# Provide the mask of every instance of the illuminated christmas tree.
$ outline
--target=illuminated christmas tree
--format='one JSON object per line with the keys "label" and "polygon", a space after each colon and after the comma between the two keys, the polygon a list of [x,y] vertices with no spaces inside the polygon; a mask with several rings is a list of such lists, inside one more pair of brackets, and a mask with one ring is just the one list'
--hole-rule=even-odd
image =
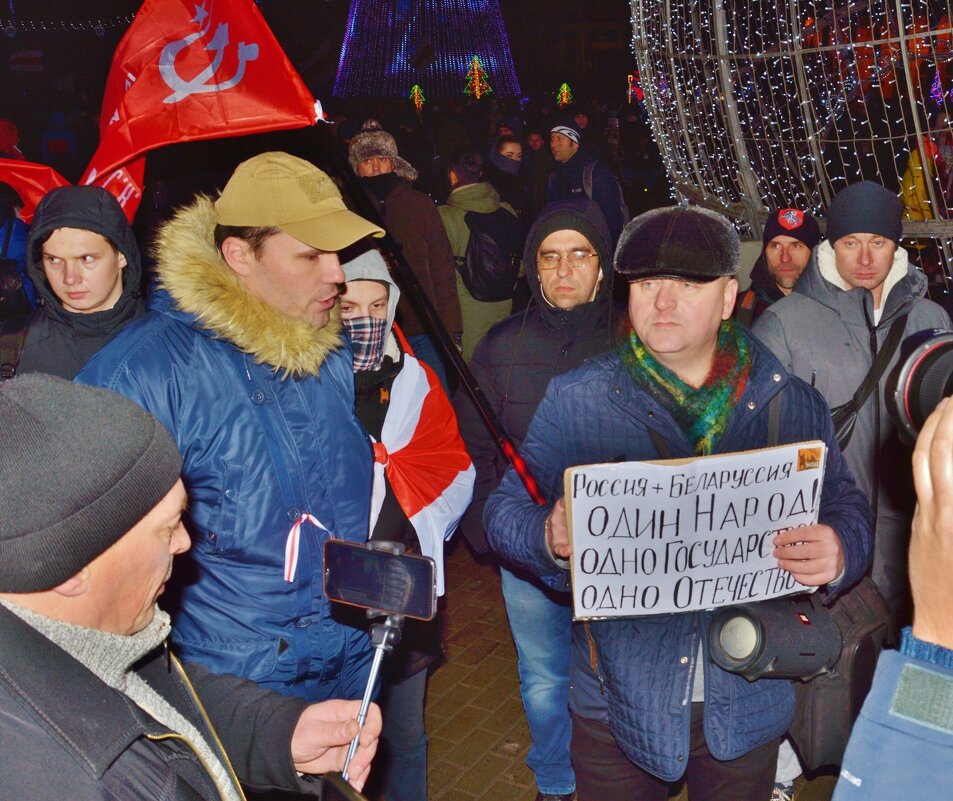
{"label": "illuminated christmas tree", "polygon": [[421,111],[426,100],[422,90],[418,83],[412,87],[409,97],[413,102],[417,111]]}
{"label": "illuminated christmas tree", "polygon": [[464,93],[479,99],[484,95],[493,91],[486,79],[486,74],[478,56],[474,55],[470,63],[470,68],[466,75],[466,85],[464,89]]}
{"label": "illuminated christmas tree", "polygon": [[496,94],[519,97],[521,91],[513,65],[508,39],[497,0],[351,0],[349,14],[333,94],[342,97],[406,97],[406,86],[427,86],[430,98],[459,95],[461,84],[476,55],[484,74],[492,78]]}
{"label": "illuminated christmas tree", "polygon": [[573,98],[571,90],[568,84],[564,82],[559,88],[556,95],[557,104],[561,107],[565,107],[573,102]]}

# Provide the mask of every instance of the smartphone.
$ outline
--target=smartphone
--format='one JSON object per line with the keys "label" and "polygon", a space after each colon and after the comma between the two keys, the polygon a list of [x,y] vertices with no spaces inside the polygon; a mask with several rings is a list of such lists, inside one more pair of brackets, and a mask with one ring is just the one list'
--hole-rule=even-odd
{"label": "smartphone", "polygon": [[322,801],[368,801],[365,796],[359,793],[350,786],[342,777],[340,773],[335,772],[323,774]]}
{"label": "smartphone", "polygon": [[435,564],[431,558],[419,555],[399,554],[366,545],[338,540],[326,540],[324,547],[324,592],[330,600],[355,606],[422,620],[432,620],[436,614],[436,593]]}

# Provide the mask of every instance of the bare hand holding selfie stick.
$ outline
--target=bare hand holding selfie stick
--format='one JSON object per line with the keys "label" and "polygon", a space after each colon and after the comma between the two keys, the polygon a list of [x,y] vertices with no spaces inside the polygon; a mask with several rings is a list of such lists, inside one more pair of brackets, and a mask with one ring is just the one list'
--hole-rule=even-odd
{"label": "bare hand holding selfie stick", "polygon": [[375,653],[357,719],[360,731],[351,743],[342,773],[344,780],[348,780],[348,767],[356,751],[385,653],[391,651],[399,644],[404,618],[409,617],[422,620],[432,620],[436,613],[436,587],[434,561],[427,557],[405,554],[403,544],[377,541],[362,545],[339,540],[328,540],[324,547],[324,576],[325,594],[330,600],[364,608],[369,619],[384,618],[384,623],[374,623],[369,632]]}

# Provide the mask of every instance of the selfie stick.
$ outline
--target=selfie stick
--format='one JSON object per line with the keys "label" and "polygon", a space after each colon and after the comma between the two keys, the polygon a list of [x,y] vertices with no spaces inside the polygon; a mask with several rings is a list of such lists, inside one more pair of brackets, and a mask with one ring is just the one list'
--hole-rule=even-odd
{"label": "selfie stick", "polygon": [[383,624],[377,623],[371,626],[370,632],[371,642],[375,652],[357,720],[359,727],[358,733],[351,742],[342,773],[343,779],[348,780],[348,770],[350,762],[358,748],[361,731],[365,722],[373,691],[385,653],[392,650],[399,643],[404,617],[400,615],[392,615],[376,610],[367,610],[368,617],[377,617],[386,614],[386,619]]}

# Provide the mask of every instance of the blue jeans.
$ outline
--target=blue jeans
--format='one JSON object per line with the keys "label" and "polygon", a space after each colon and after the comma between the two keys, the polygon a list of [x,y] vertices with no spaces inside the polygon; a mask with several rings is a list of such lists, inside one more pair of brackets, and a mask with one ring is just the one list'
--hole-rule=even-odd
{"label": "blue jeans", "polygon": [[382,740],[382,776],[381,787],[386,801],[427,801],[427,737],[424,726],[424,707],[428,670],[424,668],[405,680],[383,687],[381,698],[383,721]]}
{"label": "blue jeans", "polygon": [[425,363],[434,370],[446,393],[450,395],[448,379],[439,348],[427,333],[406,337],[417,359]]}
{"label": "blue jeans", "polygon": [[544,794],[569,794],[575,790],[575,777],[570,760],[571,722],[569,707],[569,676],[572,642],[572,617],[571,598],[545,590],[541,584],[501,567],[502,589],[512,635],[517,649],[522,701],[532,741],[526,762],[534,773],[539,791]]}

